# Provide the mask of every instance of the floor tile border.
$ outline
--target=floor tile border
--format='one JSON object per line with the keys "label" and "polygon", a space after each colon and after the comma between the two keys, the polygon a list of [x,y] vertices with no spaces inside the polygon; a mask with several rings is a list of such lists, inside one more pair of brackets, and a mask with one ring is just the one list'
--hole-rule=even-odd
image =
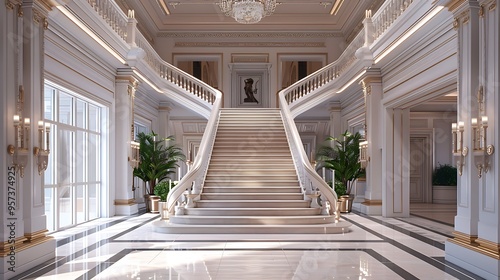
{"label": "floor tile border", "polygon": [[[102,262],[79,277],[75,280],[87,280],[95,277],[113,265],[132,252],[143,251],[173,251],[171,252],[180,251],[232,251],[315,251],[319,249],[306,248],[304,249],[296,248],[287,248],[283,249],[279,248],[263,248],[241,249],[235,248],[215,249],[217,248],[209,249],[196,249],[198,248],[177,250],[173,249],[139,248],[135,248],[131,249],[124,249],[107,260]],[[347,248],[324,248],[320,251],[363,251],[378,261],[383,265],[406,280],[419,280],[414,275],[389,260],[374,250],[365,248],[357,248],[353,249]]]}
{"label": "floor tile border", "polygon": [[[348,221],[364,230],[381,238],[386,241],[390,244],[407,253],[437,268],[450,275],[459,279],[467,279],[478,280],[482,278],[466,270],[456,266],[451,266],[446,262],[442,262],[434,257],[427,256],[397,241],[375,231],[363,225],[344,216],[343,218]],[[387,226],[386,224],[393,226],[392,224],[382,221],[376,219],[369,216],[359,215],[360,217],[365,218],[378,223],[382,225]],[[415,237],[410,235],[408,236]]]}

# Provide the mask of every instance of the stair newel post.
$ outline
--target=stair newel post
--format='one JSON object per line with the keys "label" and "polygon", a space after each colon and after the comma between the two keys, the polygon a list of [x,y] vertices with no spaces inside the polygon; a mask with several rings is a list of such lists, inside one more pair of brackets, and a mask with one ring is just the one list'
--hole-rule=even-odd
{"label": "stair newel post", "polygon": [[[330,215],[330,212],[327,206],[327,200],[323,193],[320,193],[320,198],[319,198],[321,202],[321,215]],[[332,207],[331,203],[330,202],[330,207]]]}
{"label": "stair newel post", "polygon": [[195,206],[194,198],[198,196],[199,194],[194,192],[194,181],[193,184],[184,194],[187,200],[185,207],[186,208],[195,208],[196,204]]}
{"label": "stair newel post", "polygon": [[320,194],[319,190],[315,190],[317,191],[313,191],[306,195],[311,199],[310,209],[311,208],[321,208],[321,206],[318,202],[318,198],[321,196],[321,192]]}
{"label": "stair newel post", "polygon": [[177,203],[175,207],[175,216],[180,216],[185,214],[184,211],[185,210],[184,207],[180,201],[177,201]]}

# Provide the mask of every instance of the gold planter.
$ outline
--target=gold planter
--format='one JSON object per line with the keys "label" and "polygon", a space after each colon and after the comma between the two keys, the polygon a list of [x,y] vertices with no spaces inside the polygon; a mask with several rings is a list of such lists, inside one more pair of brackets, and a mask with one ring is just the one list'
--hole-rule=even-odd
{"label": "gold planter", "polygon": [[150,195],[144,195],[145,199],[146,207],[146,211],[148,212],[155,213],[159,213],[159,206],[160,196]]}
{"label": "gold planter", "polygon": [[343,213],[350,213],[352,210],[352,206],[354,198],[354,195],[343,195],[339,197],[338,200],[340,203],[340,212]]}

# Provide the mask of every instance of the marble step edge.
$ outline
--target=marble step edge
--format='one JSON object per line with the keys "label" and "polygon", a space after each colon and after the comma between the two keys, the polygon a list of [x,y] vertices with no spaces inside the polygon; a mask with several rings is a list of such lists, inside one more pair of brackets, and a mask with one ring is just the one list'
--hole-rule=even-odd
{"label": "marble step edge", "polygon": [[167,220],[159,220],[152,223],[153,231],[160,233],[173,234],[253,234],[342,234],[350,231],[351,223],[342,220],[337,223],[313,225],[230,225],[186,225],[172,224]]}

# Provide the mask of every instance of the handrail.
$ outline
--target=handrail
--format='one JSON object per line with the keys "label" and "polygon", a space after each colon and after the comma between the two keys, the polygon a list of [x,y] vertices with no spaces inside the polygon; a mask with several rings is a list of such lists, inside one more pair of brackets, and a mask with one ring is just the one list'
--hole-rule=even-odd
{"label": "handrail", "polygon": [[383,4],[372,17],[374,28],[373,40],[377,39],[388,29],[397,18],[403,14],[406,10],[415,0],[386,0]]}
{"label": "handrail", "polygon": [[141,48],[145,53],[144,61],[150,66],[152,70],[162,78],[178,86],[197,97],[211,104],[214,104],[216,97],[216,90],[207,84],[191,75],[172,65],[164,61],[158,54],[143,35],[139,32],[136,32],[135,42],[139,48]]}
{"label": "handrail", "polygon": [[323,86],[337,78],[347,70],[356,60],[355,52],[364,45],[364,30],[363,28],[337,60],[289,86],[283,90],[285,93],[285,98],[287,102],[287,105],[292,103],[322,86]]}
{"label": "handrail", "polygon": [[169,215],[174,214],[174,207],[177,202],[186,191],[192,194],[200,194],[202,189],[202,184],[208,168],[217,130],[222,100],[222,93],[216,89],[216,96],[208,122],[200,144],[200,149],[191,169],[181,180],[178,185],[169,192],[167,199],[167,206]]}
{"label": "handrail", "polygon": [[[299,178],[302,191],[305,195],[319,191],[321,195],[320,198],[322,202],[327,201],[330,205],[329,210],[324,214],[334,214],[336,210],[337,195],[333,190],[317,173],[311,165],[303,148],[303,144],[289,108],[287,101],[285,97],[286,91],[283,90],[279,92],[279,96],[281,112],[284,125],[292,155]],[[323,202],[323,208],[324,210],[326,205]]]}
{"label": "handrail", "polygon": [[123,40],[126,40],[127,34],[127,23],[128,19],[127,16],[119,7],[114,0],[86,0],[91,6],[108,24]]}

